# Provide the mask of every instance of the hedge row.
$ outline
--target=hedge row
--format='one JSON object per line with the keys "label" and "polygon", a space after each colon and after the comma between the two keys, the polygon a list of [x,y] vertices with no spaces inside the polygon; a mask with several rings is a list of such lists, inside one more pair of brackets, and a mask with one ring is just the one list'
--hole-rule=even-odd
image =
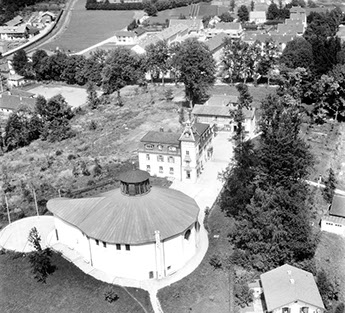
{"label": "hedge row", "polygon": [[[138,2],[120,3],[98,2],[95,0],[87,0],[86,5],[86,10],[144,10],[146,5],[149,1]],[[212,0],[159,0],[153,4],[156,7],[157,11],[161,11],[175,8],[180,7],[187,6],[193,3],[205,2],[209,2]]]}
{"label": "hedge row", "polygon": [[91,0],[87,0],[86,5],[87,6],[85,6],[87,10],[144,10],[144,3],[140,2],[124,3],[110,3],[106,2],[104,3],[98,2]]}

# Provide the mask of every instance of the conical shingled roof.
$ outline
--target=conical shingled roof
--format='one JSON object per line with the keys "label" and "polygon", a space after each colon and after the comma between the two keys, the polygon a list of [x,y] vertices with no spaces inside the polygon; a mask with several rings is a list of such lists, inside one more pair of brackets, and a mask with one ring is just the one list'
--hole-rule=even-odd
{"label": "conical shingled roof", "polygon": [[97,239],[108,243],[131,244],[141,244],[153,242],[155,241],[154,231],[160,231],[161,239],[164,240],[182,233],[188,228],[196,222],[199,212],[199,208],[194,199],[179,191],[167,188],[152,187],[150,192],[144,195],[137,197],[129,197],[121,193],[120,189],[113,190],[104,194],[99,197],[78,199],[57,198],[48,201],[47,207],[54,215],[75,226],[91,238]]}

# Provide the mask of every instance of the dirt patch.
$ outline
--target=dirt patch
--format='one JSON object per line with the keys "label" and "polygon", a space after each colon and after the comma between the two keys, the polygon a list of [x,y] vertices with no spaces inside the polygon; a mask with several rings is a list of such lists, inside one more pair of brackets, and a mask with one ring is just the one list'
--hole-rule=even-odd
{"label": "dirt patch", "polygon": [[49,85],[41,85],[29,90],[28,91],[37,95],[41,95],[45,97],[46,99],[54,96],[60,94],[64,97],[69,105],[73,107],[78,107],[85,104],[86,103],[87,95],[86,89],[77,87],[62,86],[56,85],[51,86]]}

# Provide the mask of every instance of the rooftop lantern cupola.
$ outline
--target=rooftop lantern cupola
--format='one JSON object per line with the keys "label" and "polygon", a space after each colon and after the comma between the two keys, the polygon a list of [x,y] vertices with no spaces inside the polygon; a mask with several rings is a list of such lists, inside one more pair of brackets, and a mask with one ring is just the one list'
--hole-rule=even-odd
{"label": "rooftop lantern cupola", "polygon": [[131,170],[120,174],[118,178],[121,182],[121,186],[120,186],[122,194],[130,196],[137,196],[146,194],[150,191],[151,187],[149,179],[150,176],[148,172],[136,169],[135,170]]}

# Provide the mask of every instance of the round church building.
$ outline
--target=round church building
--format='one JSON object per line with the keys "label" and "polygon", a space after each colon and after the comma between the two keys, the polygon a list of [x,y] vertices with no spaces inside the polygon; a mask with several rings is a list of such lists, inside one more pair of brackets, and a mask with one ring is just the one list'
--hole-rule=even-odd
{"label": "round church building", "polygon": [[120,174],[119,179],[121,183],[120,188],[107,192],[95,197],[77,199],[59,198],[48,200],[47,209],[54,214],[56,240],[61,243],[76,251],[95,268],[116,276],[139,280],[154,279],[161,279],[181,269],[198,251],[200,236],[200,225],[198,221],[199,208],[194,199],[177,190],[152,186],[149,180],[150,176],[147,172],[139,170],[133,170]]}

